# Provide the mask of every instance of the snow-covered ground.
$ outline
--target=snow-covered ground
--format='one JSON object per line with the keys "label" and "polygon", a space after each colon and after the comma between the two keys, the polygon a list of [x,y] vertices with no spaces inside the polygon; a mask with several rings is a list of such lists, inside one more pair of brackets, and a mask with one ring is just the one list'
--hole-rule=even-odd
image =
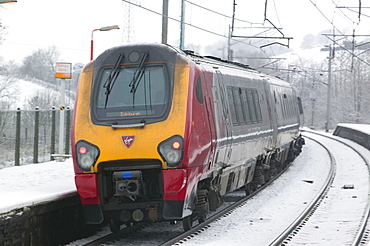
{"label": "snow-covered ground", "polygon": [[76,192],[76,188],[74,182],[74,172],[71,158],[63,162],[58,162],[54,161],[50,162],[35,164],[19,166],[0,169],[0,195],[1,199],[0,206],[0,214],[8,212],[14,209],[20,208],[40,203],[46,201],[50,201],[62,197],[70,195]]}
{"label": "snow-covered ground", "polygon": [[[296,217],[321,187],[328,171],[328,158],[324,150],[317,144],[311,140],[307,140],[301,154],[294,162],[287,172],[275,182],[273,187],[262,192],[252,199],[244,206],[237,209],[228,216],[213,223],[209,229],[184,244],[185,245],[265,245],[271,241],[276,232],[289,225],[291,219]],[[69,195],[75,192],[74,175],[71,158],[63,162],[51,162],[0,169],[0,195],[1,199],[0,206],[0,214],[8,212],[13,209],[38,203]],[[330,197],[349,197],[353,200],[358,201],[358,206],[362,206],[363,202],[362,189],[368,196],[368,189],[360,178],[354,184],[356,189],[350,190],[339,189],[341,185],[347,184],[347,180],[342,180],[332,188],[338,193],[331,195],[326,202],[324,215],[330,214]],[[328,223],[324,226],[314,219],[311,227],[321,231],[325,235],[333,232],[333,228]],[[352,176],[365,176],[365,180],[368,180],[368,172],[365,167],[357,170],[348,166]],[[344,210],[349,214],[358,209],[352,203],[350,209],[345,201],[342,205]],[[370,155],[369,151],[350,141],[345,140],[358,148],[370,160]],[[342,222],[340,230],[351,224],[352,220]],[[328,245],[332,242],[318,240],[316,245]],[[294,183],[294,189],[287,189],[288,183],[291,188]],[[346,161],[351,165],[351,156]],[[339,200],[333,200],[336,204]],[[332,236],[329,240],[334,240]]]}
{"label": "snow-covered ground", "polygon": [[[322,203],[300,231],[292,240],[293,245],[300,245],[304,244],[317,245],[323,244],[327,242],[338,245],[352,245],[354,238],[364,215],[368,209],[369,197],[369,169],[359,155],[354,155],[352,150],[335,141],[328,140],[327,138],[314,136],[315,138],[326,145],[334,155],[337,167],[335,179]],[[356,150],[360,151],[368,161],[370,156],[369,151],[360,146],[350,143],[356,146]],[[354,189],[345,189],[344,186],[348,187],[353,185]],[[309,137],[314,135],[306,133]]]}
{"label": "snow-covered ground", "polygon": [[[275,237],[295,219],[318,191],[327,175],[329,167],[328,157],[323,148],[311,140],[306,139],[306,143],[301,154],[293,163],[289,170],[285,173],[269,187],[260,193],[245,205],[237,209],[230,215],[214,223],[204,232],[189,240],[181,245],[216,245],[269,245]],[[351,245],[360,221],[369,198],[369,170],[365,165],[355,165],[362,162],[357,155],[344,153],[346,149],[336,149],[337,145],[332,140],[331,149],[337,157],[337,171],[336,178],[322,204],[311,217],[303,228],[298,233],[288,245]],[[370,151],[348,140],[340,139],[355,147],[370,161]],[[342,189],[345,184],[353,184],[355,189]],[[370,128],[364,125],[365,128]]]}
{"label": "snow-covered ground", "polygon": [[330,160],[325,151],[316,143],[306,139],[306,143],[302,152],[285,173],[275,181],[272,186],[267,188],[254,197],[243,206],[238,208],[230,215],[221,219],[214,223],[204,232],[183,244],[184,245],[208,245],[212,246],[233,245],[268,245],[286,228],[291,224],[294,219],[298,217],[316,195],[323,185],[330,168]]}
{"label": "snow-covered ground", "polygon": [[[28,79],[11,78],[12,82],[7,89],[7,94],[11,95],[9,99],[11,103],[11,110],[16,110],[17,108],[24,109],[29,109],[29,103],[33,97],[46,95],[56,98],[56,100],[60,100],[60,88],[59,84],[54,85],[50,83],[43,81],[39,81],[35,79],[26,80]],[[74,100],[67,92],[66,94],[65,102],[67,106],[73,106]],[[0,75],[0,82],[9,79],[6,76]],[[50,108],[41,108],[44,109],[51,109],[52,106],[60,106],[58,105],[50,105]],[[67,86],[66,91],[68,87]]]}

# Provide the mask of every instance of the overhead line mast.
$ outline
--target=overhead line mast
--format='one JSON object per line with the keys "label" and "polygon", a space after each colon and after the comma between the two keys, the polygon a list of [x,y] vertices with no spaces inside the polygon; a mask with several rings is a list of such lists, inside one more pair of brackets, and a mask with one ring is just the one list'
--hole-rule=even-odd
{"label": "overhead line mast", "polygon": [[185,0],[181,0],[181,16],[180,33],[180,49],[184,49],[185,29]]}
{"label": "overhead line mast", "polygon": [[131,7],[134,6],[130,3],[132,3],[136,4],[136,0],[129,0],[129,4],[128,2],[124,7],[125,16],[122,31],[121,44],[126,43],[130,43],[135,41],[135,28],[131,28],[135,25],[134,20],[134,9]]}
{"label": "overhead line mast", "polygon": [[277,42],[274,42],[260,46],[260,48],[263,48],[272,45],[276,44],[288,47],[289,49],[289,44],[291,39],[294,39],[291,37],[285,37],[284,33],[280,30],[281,28],[276,27],[267,17],[267,12],[268,0],[265,0],[264,20],[265,21],[266,21],[271,25],[273,29],[277,30],[282,36],[278,37],[272,36],[268,37],[264,36],[253,35],[255,36],[234,35],[235,24],[234,24],[236,8],[236,1],[234,0],[233,3],[233,10],[232,25],[229,39],[234,38],[245,38],[264,39],[284,39],[288,41],[288,45]]}
{"label": "overhead line mast", "polygon": [[163,44],[167,44],[168,34],[168,0],[163,0],[162,13],[162,42]]}

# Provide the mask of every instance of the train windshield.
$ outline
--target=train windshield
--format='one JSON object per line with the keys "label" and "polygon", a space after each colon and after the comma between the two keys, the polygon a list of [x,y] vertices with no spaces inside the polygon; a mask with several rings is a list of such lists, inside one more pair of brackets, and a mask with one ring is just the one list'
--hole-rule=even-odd
{"label": "train windshield", "polygon": [[166,110],[168,103],[169,86],[165,74],[165,66],[142,66],[139,74],[136,67],[130,68],[126,67],[106,69],[102,72],[98,89],[96,107],[96,113],[99,120],[105,120],[114,119],[118,120],[137,119],[144,119],[163,116]]}

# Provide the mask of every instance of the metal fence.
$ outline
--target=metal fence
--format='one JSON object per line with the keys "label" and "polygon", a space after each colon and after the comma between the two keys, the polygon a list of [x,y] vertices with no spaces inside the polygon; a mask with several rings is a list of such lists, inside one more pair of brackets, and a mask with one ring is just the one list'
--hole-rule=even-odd
{"label": "metal fence", "polygon": [[0,111],[0,169],[5,167],[44,162],[55,159],[52,154],[70,154],[70,134],[72,115],[72,110],[68,108],[64,110],[65,123],[63,147],[64,153],[57,153],[59,149],[59,127],[60,129],[59,123],[61,112],[61,110],[54,108],[50,110],[24,110]]}

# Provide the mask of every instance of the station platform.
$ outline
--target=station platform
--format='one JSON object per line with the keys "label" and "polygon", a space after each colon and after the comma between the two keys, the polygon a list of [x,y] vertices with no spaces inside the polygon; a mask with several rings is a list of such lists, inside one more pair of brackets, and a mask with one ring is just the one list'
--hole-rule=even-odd
{"label": "station platform", "polygon": [[83,219],[81,206],[74,182],[74,173],[72,159],[67,159],[63,162],[58,162],[54,161],[50,162],[11,167],[0,169],[0,245],[4,246],[11,245],[62,245],[79,238],[91,235],[100,227],[85,224]]}
{"label": "station platform", "polygon": [[370,149],[370,125],[366,124],[350,124],[340,123],[342,124],[338,124],[334,132],[333,131],[333,135],[348,139],[366,148],[366,149]]}
{"label": "station platform", "polygon": [[11,167],[0,169],[0,195],[1,199],[0,206],[0,215],[6,213],[11,212],[12,210],[31,206],[66,197],[71,196],[77,193],[74,181],[74,173],[72,159],[67,159],[63,162],[58,162],[54,161],[45,163],[34,164]]}

